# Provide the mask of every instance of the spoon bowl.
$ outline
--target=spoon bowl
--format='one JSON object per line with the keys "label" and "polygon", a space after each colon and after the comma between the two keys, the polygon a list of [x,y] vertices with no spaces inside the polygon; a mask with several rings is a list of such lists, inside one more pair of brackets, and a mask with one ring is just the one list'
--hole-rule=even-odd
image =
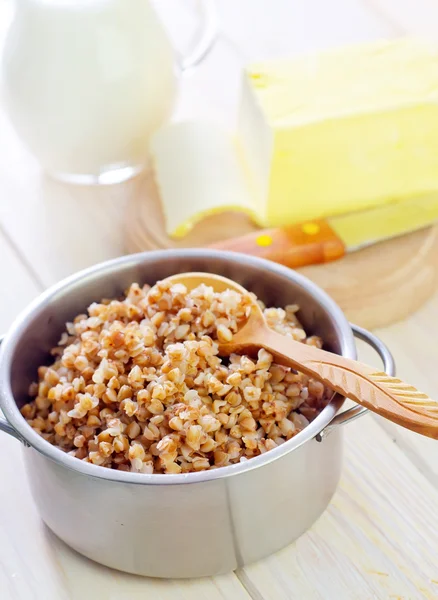
{"label": "spoon bowl", "polygon": [[[219,354],[222,356],[228,356],[233,353],[245,353],[251,356],[255,355],[262,346],[258,343],[252,343],[253,336],[258,340],[263,338],[266,333],[273,332],[267,324],[260,305],[256,302],[252,300],[251,307],[251,312],[247,320],[242,323],[230,343],[219,342]],[[252,299],[251,294],[242,286],[234,281],[220,275],[200,272],[191,272],[174,275],[163,280],[167,284],[182,284],[190,291],[203,284],[213,288],[215,292],[219,293],[230,290],[237,292]]]}

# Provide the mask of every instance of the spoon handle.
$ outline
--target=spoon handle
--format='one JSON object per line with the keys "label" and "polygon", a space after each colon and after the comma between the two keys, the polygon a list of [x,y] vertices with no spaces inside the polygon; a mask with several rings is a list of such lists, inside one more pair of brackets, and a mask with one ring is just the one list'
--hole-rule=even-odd
{"label": "spoon handle", "polygon": [[392,377],[381,371],[361,363],[296,341],[286,336],[270,331],[263,340],[263,347],[274,355],[276,361],[284,365],[292,367],[320,381],[333,390],[391,421],[428,437],[438,439],[438,403],[425,394],[396,377]]}

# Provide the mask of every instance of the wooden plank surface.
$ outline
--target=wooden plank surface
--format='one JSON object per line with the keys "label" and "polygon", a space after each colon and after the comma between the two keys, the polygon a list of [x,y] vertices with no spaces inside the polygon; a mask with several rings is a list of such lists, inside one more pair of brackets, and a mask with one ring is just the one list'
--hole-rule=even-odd
{"label": "wooden plank surface", "polygon": [[12,321],[27,304],[37,296],[42,289],[37,278],[34,273],[23,264],[22,258],[7,238],[0,228],[0,336],[5,331]]}
{"label": "wooden plank surface", "polygon": [[[361,600],[395,598],[406,600],[438,597],[438,466],[438,444],[367,416],[345,428],[345,465],[341,485],[327,512],[298,542],[274,556],[231,575],[199,581],[159,581],[125,575],[96,565],[70,550],[43,527],[31,499],[24,474],[19,443],[0,434],[0,600],[118,600],[147,598],[168,600],[233,599],[275,600],[312,599]],[[18,140],[0,108],[0,332],[5,330],[17,312],[45,287],[77,269],[123,253],[122,226],[125,206],[131,197],[141,193],[142,178],[112,188],[76,188],[56,183],[41,175],[38,166]],[[217,0],[222,21],[220,40],[207,63],[184,79],[176,116],[208,116],[232,124],[241,65],[247,60],[395,35],[403,31],[421,31],[438,34],[438,18],[434,0],[310,0],[303,2],[281,0]],[[438,379],[436,361],[438,330],[438,297],[409,319],[378,333],[393,349],[401,376],[438,398]],[[161,0],[159,9],[179,47],[184,50],[195,22],[195,4],[189,0]],[[11,0],[0,0],[0,30],[5,28]],[[376,358],[365,349],[362,357],[377,364]]]}
{"label": "wooden plank surface", "polygon": [[307,535],[303,536],[296,544],[256,565],[244,568],[244,579],[265,598],[284,600],[291,598],[302,598],[319,600],[344,598],[363,600],[374,598],[438,598],[438,563],[436,558],[437,540],[430,532],[436,530],[438,519],[435,508],[438,498],[438,490],[407,460],[405,455],[372,418],[368,417],[350,424],[346,432],[345,467],[340,487],[329,508]]}

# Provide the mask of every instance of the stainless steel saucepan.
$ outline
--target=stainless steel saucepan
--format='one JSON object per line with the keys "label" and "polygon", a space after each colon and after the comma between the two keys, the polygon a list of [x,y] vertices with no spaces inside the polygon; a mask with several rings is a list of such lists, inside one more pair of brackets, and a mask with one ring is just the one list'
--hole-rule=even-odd
{"label": "stainless steel saucepan", "polygon": [[78,460],[46,442],[26,422],[18,409],[28,401],[28,386],[36,377],[36,367],[49,361],[49,350],[57,343],[67,321],[101,298],[118,296],[134,281],[151,284],[174,273],[193,271],[217,273],[235,280],[273,307],[297,302],[301,307],[299,317],[308,333],[321,336],[327,349],[351,358],[357,357],[353,334],[367,342],[381,355],[387,374],[394,375],[394,363],[388,350],[375,336],[358,327],[350,325],[337,305],[317,286],[292,270],[262,259],[220,251],[198,249],[159,251],[127,256],[98,265],[71,277],[51,288],[30,305],[15,322],[3,340],[0,353],[0,406],[5,418],[0,417],[0,429],[16,437],[23,445],[26,468],[33,496],[41,516],[50,529],[78,552],[107,566],[133,573],[157,577],[197,577],[224,573],[267,556],[292,542],[310,527],[325,509],[337,487],[342,465],[342,425],[367,411],[359,406],[342,412],[344,398],[336,397],[308,427],[278,448],[243,463],[208,471],[184,474],[140,474],[111,470]]}

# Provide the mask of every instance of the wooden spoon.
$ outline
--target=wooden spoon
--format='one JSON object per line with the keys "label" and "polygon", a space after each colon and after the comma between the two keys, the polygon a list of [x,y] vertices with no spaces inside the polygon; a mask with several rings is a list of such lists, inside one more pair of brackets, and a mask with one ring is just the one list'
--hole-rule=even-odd
{"label": "wooden spoon", "polygon": [[[225,356],[235,353],[255,354],[262,347],[273,355],[277,363],[291,367],[321,382],[329,388],[354,401],[389,420],[428,437],[438,439],[438,403],[412,386],[399,379],[361,363],[344,357],[294,340],[290,337],[275,332],[268,325],[261,309],[257,303],[253,302],[251,314],[229,343],[220,343],[219,354]],[[218,293],[230,289],[247,296],[249,292],[233,281],[221,276],[208,273],[183,273],[164,279],[166,283],[174,284],[179,283],[184,284],[189,291],[203,284],[210,286]]]}

